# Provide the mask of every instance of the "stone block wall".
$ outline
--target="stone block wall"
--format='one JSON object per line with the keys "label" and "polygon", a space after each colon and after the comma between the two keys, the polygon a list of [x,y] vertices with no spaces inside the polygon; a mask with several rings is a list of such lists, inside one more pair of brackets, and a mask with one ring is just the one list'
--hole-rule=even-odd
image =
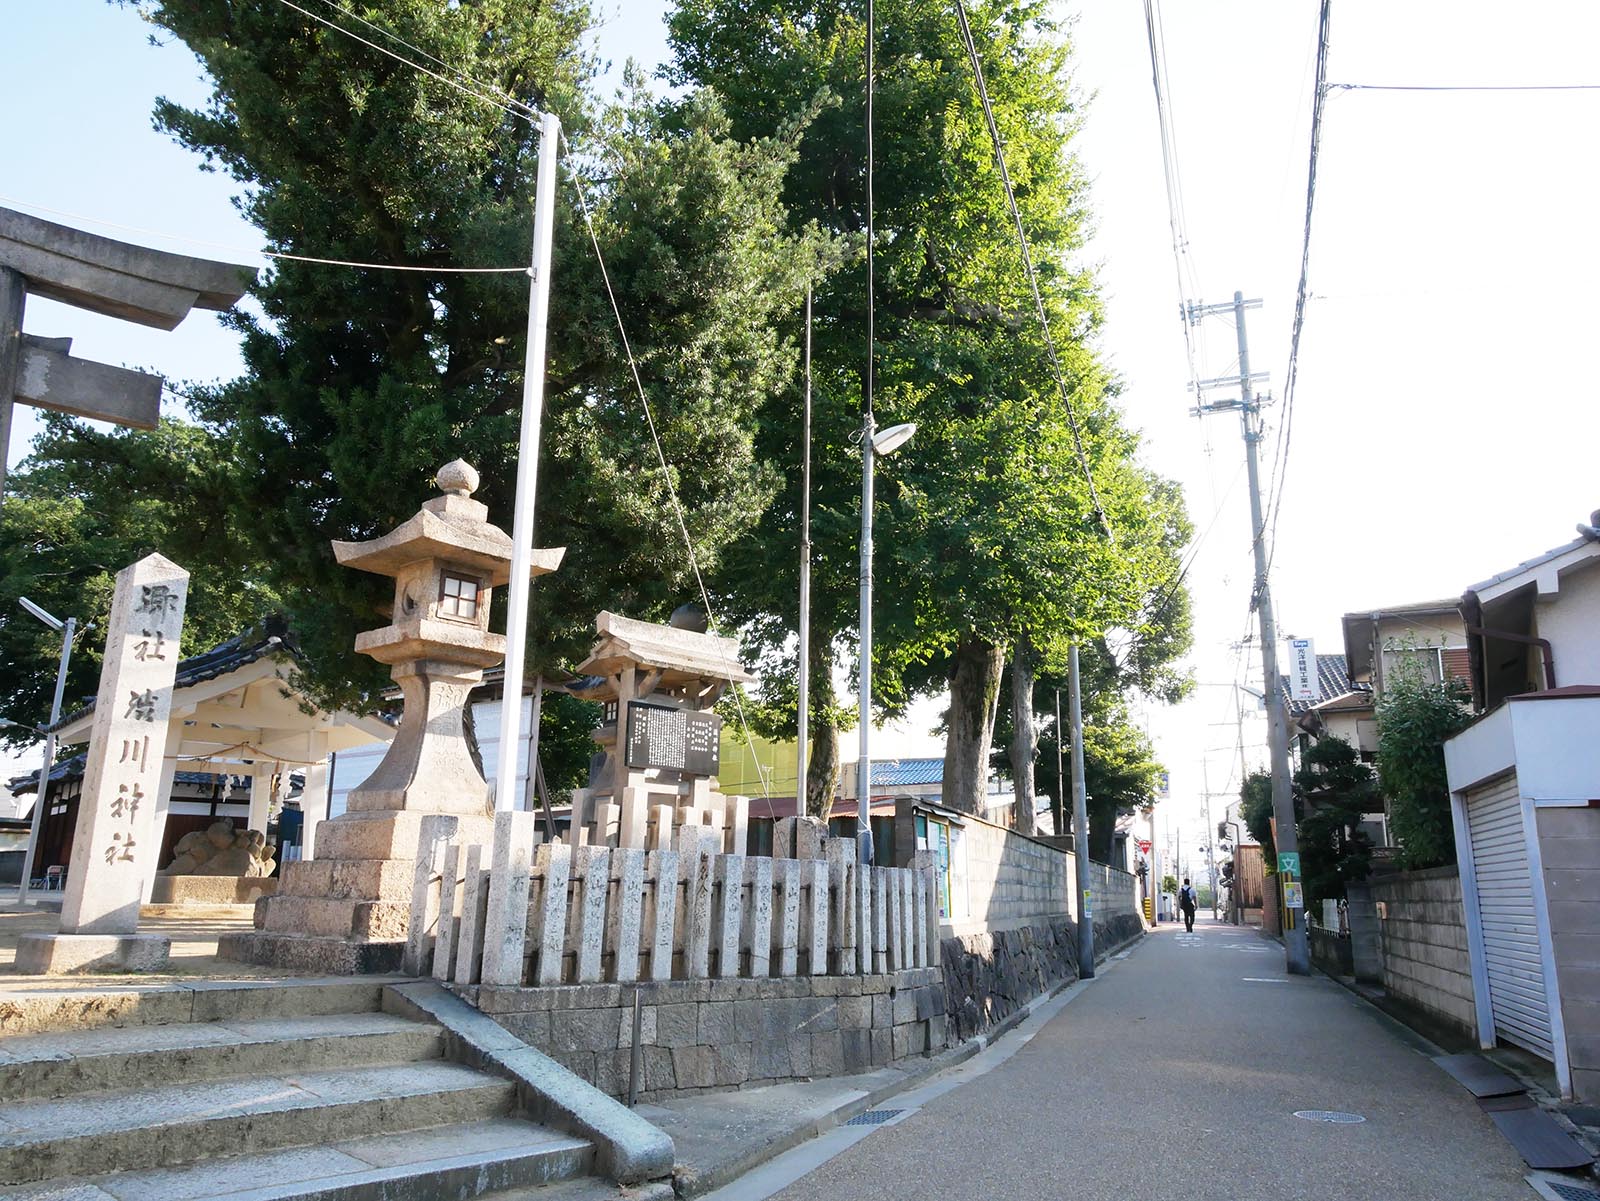
{"label": "stone block wall", "polygon": [[1477,1025],[1460,881],[1456,867],[1450,867],[1373,878],[1368,885],[1377,908],[1383,958],[1382,981],[1386,993],[1456,1028],[1472,1033]]}
{"label": "stone block wall", "polygon": [[[638,984],[641,1014],[641,1099],[768,1085],[798,1079],[853,1074],[945,1048],[947,1043],[946,998],[939,968],[918,968],[868,976],[677,980]],[[456,987],[458,991],[504,1028],[612,1096],[626,1097],[631,1063],[634,985],[593,984],[543,987]]]}
{"label": "stone block wall", "polygon": [[1535,811],[1551,933],[1574,1098],[1590,1104],[1600,1103],[1600,808],[1539,807]]}

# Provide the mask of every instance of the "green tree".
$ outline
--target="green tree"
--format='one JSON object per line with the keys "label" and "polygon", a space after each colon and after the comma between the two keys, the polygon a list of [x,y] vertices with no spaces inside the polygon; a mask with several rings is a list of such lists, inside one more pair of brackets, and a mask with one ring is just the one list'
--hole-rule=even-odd
{"label": "green tree", "polygon": [[1377,706],[1379,778],[1386,797],[1400,865],[1412,870],[1454,863],[1456,858],[1453,826],[1443,744],[1472,721],[1465,691],[1457,681],[1431,682],[1424,675],[1416,656],[1399,655],[1386,675],[1384,689]]}
{"label": "green tree", "polygon": [[1276,853],[1272,827],[1273,812],[1272,795],[1272,778],[1268,771],[1256,771],[1247,776],[1240,790],[1240,809],[1241,819],[1249,833],[1262,848],[1265,870],[1270,874],[1276,872]]}
{"label": "green tree", "polygon": [[[962,807],[978,806],[1009,648],[1022,644],[1059,669],[1066,639],[1137,626],[1187,529],[1174,493],[1132,465],[1134,446],[1110,402],[1111,383],[1088,346],[1100,309],[1090,272],[1073,266],[1088,220],[1084,174],[1069,152],[1079,119],[1062,33],[1038,0],[984,0],[973,12],[984,68],[1095,478],[1120,543],[1109,548],[1090,502],[1067,419],[1026,294],[1015,238],[954,15],[946,6],[891,0],[879,5],[876,99],[877,419],[918,422],[916,441],[880,467],[874,689],[879,713],[897,713],[916,693],[950,688],[945,800]],[[860,10],[806,0],[684,0],[670,20],[673,83],[713,86],[725,99],[736,137],[767,138],[802,114],[816,112],[785,184],[791,222],[812,222],[859,245],[865,218],[864,24]],[[865,370],[866,272],[858,255],[817,290],[812,677],[827,691],[833,658],[855,627],[859,472],[855,443]],[[784,656],[795,622],[795,542],[798,472],[763,519],[724,561],[742,616],[769,655]],[[790,455],[799,443],[799,403],[783,395],[762,409],[759,444]],[[837,760],[833,729],[823,720],[809,772],[808,793],[828,797]]]}
{"label": "green tree", "polygon": [[1345,885],[1366,879],[1370,869],[1371,839],[1359,828],[1364,815],[1381,807],[1376,778],[1348,741],[1329,735],[1314,742],[1303,754],[1301,766],[1294,775],[1298,842],[1301,855],[1303,877],[1308,906],[1326,899],[1345,900]]}
{"label": "green tree", "polygon": [[[407,518],[430,492],[431,473],[459,454],[479,468],[492,518],[509,526],[522,391],[528,284],[523,274],[460,274],[457,269],[527,262],[537,145],[533,123],[459,91],[281,5],[236,5],[223,0],[155,0],[142,11],[198,54],[215,88],[199,110],[158,102],[156,124],[241,184],[240,207],[276,252],[434,268],[419,272],[375,271],[280,260],[253,291],[257,310],[235,312],[247,370],[239,380],[196,393],[195,413],[229,448],[227,513],[293,614],[324,698],[354,704],[383,681],[382,668],[351,653],[352,638],[389,601],[384,581],[335,567],[329,541],[373,537]],[[581,177],[692,541],[705,568],[759,517],[776,483],[753,446],[754,413],[793,376],[795,348],[778,326],[829,253],[828,240],[789,220],[781,198],[799,127],[736,141],[716,99],[699,93],[662,106],[632,77],[619,103],[597,109],[587,97],[594,65],[585,47],[591,17],[583,0],[531,5],[510,0],[384,0],[363,6],[364,17],[519,103],[560,113],[567,132],[555,251],[537,541],[569,548],[564,567],[534,591],[530,663],[570,660],[585,647],[600,607],[653,617],[693,594],[689,562],[571,183]]]}
{"label": "green tree", "polygon": [[[116,572],[154,551],[163,554],[192,572],[179,653],[193,655],[235,635],[277,607],[278,599],[263,565],[248,554],[248,542],[231,522],[226,501],[233,487],[227,450],[205,431],[182,421],[163,419],[156,430],[101,432],[71,418],[50,414],[21,467],[10,476],[4,505],[0,507],[0,662],[0,712],[15,721],[37,724],[48,720],[60,649],[60,636],[21,610],[17,600],[24,595],[60,618],[74,617],[97,627],[76,645],[64,696],[67,711],[95,695]],[[13,742],[31,740],[30,731],[6,729],[0,735]]]}

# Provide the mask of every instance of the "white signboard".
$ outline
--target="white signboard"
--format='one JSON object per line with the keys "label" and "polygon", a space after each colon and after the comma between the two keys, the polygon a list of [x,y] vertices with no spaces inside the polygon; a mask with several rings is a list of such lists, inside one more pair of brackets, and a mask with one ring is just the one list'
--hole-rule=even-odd
{"label": "white signboard", "polygon": [[1312,639],[1292,639],[1290,643],[1290,666],[1289,675],[1291,699],[1297,701],[1315,701],[1320,699],[1316,659]]}

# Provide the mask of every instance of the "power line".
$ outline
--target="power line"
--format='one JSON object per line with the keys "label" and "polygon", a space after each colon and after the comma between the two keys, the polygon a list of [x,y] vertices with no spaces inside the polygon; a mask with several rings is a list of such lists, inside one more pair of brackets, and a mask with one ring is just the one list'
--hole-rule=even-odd
{"label": "power line", "polygon": [[1351,83],[1330,83],[1325,85],[1328,90],[1361,91],[1418,92],[1555,92],[1600,90],[1600,84],[1576,84],[1428,85],[1371,84]]}
{"label": "power line", "polygon": [[279,3],[323,25],[406,65],[473,98],[535,125],[537,115],[531,116],[528,107],[517,101],[511,102],[517,107],[512,107],[494,95],[492,90],[484,91],[488,86],[452,68],[452,73],[469,80],[472,87],[423,66],[295,3],[291,0],[278,0]]}
{"label": "power line", "polygon": [[1074,443],[1077,460],[1089,491],[1092,506],[1108,539],[1114,541],[1115,537],[1107,515],[1101,504],[1086,454],[1080,428],[1061,366],[1039,286],[1028,241],[1004,157],[1003,144],[993,112],[977,51],[965,9],[965,0],[953,0],[962,35],[973,68],[976,85],[1011,215],[1017,232],[1023,264]]}
{"label": "power line", "polygon": [[1289,358],[1285,378],[1285,395],[1274,474],[1276,490],[1271,509],[1267,569],[1270,573],[1276,547],[1276,533],[1287,476],[1288,457],[1290,452],[1300,344],[1303,330],[1308,288],[1309,259],[1323,115],[1327,90],[1327,65],[1331,0],[1322,0],[1319,21],[1316,76],[1311,128],[1302,251]]}

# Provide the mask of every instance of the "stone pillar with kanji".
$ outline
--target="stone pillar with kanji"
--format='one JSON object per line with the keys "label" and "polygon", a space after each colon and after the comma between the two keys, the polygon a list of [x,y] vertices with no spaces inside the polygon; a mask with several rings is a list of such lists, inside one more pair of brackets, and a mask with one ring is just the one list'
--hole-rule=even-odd
{"label": "stone pillar with kanji", "polygon": [[17,964],[21,973],[42,974],[100,969],[151,970],[165,965],[170,949],[167,938],[136,931],[147,878],[154,874],[159,838],[154,822],[166,748],[168,725],[189,574],[163,556],[156,553],[121,571],[117,577],[58,934],[25,934],[18,943]]}
{"label": "stone pillar with kanji", "polygon": [[[336,973],[397,971],[408,931],[413,878],[424,817],[451,815],[458,844],[493,842],[491,789],[471,757],[465,734],[465,708],[485,669],[504,661],[507,639],[488,630],[491,593],[510,580],[511,537],[487,520],[487,506],[471,498],[480,478],[471,466],[459,459],[440,469],[435,480],[442,493],[395,530],[367,542],[333,542],[334,555],[343,566],[391,577],[395,582],[390,624],[358,634],[354,648],[390,666],[404,704],[399,730],[372,776],[348,794],[346,813],[318,825],[315,833],[316,859],[284,863],[278,894],[256,902],[256,932],[224,935],[218,950],[226,958],[311,972]],[[535,577],[557,569],[563,549],[535,549],[530,564]]]}

